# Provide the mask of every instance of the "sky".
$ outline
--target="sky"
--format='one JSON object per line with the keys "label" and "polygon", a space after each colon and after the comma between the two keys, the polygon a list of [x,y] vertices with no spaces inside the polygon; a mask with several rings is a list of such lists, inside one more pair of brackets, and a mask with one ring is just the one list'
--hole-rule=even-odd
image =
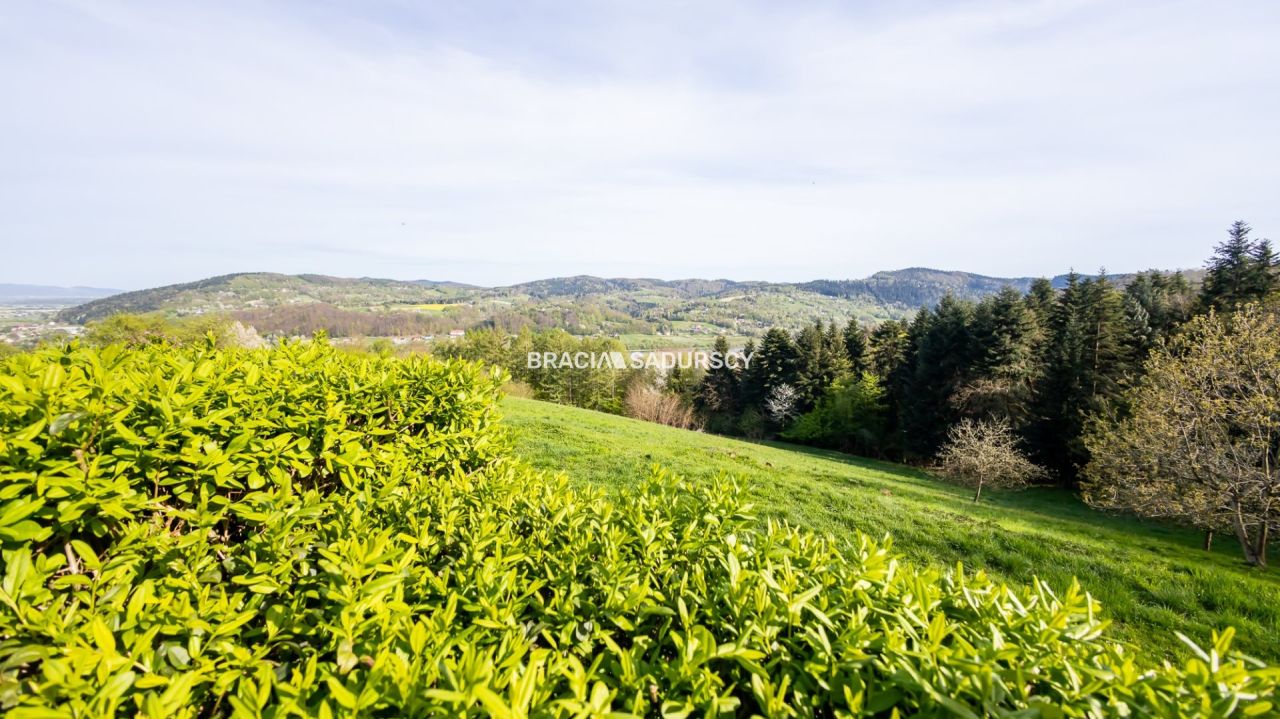
{"label": "sky", "polygon": [[664,2],[225,0],[216,1],[6,0],[0,4],[0,282],[142,288],[245,270],[445,280],[491,285],[573,274],[784,281],[856,278],[881,270],[920,266],[1011,276],[1200,266],[1236,218],[1280,241],[1280,2],[1260,1],[985,0],[832,2]]}

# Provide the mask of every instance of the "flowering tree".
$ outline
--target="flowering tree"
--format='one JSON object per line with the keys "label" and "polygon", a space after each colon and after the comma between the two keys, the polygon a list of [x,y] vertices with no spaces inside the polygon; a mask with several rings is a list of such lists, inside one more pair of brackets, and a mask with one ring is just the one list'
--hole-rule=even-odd
{"label": "flowering tree", "polygon": [[765,409],[770,418],[779,426],[785,425],[799,414],[799,406],[800,394],[794,387],[788,384],[780,384],[771,390],[765,401]]}

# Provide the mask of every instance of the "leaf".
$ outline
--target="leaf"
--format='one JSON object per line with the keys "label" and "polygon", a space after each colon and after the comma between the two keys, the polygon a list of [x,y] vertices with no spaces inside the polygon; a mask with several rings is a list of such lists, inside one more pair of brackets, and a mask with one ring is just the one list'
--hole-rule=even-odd
{"label": "leaf", "polygon": [[0,527],[0,540],[4,540],[22,543],[43,541],[53,534],[51,529],[31,520],[24,520],[10,526]]}
{"label": "leaf", "polygon": [[100,651],[109,654],[114,654],[116,650],[116,642],[112,633],[100,618],[94,618],[90,624],[90,628],[95,642]]}
{"label": "leaf", "polygon": [[87,413],[82,411],[68,412],[58,415],[48,427],[48,433],[52,436],[57,436],[61,434],[73,423],[87,416]]}
{"label": "leaf", "polygon": [[358,705],[358,701],[356,695],[346,688],[342,682],[335,676],[328,676],[326,682],[332,695],[342,707],[349,709],[356,709]]}
{"label": "leaf", "polygon": [[113,428],[118,435],[128,443],[134,445],[146,445],[148,442],[135,433],[120,421],[116,420],[113,424]]}

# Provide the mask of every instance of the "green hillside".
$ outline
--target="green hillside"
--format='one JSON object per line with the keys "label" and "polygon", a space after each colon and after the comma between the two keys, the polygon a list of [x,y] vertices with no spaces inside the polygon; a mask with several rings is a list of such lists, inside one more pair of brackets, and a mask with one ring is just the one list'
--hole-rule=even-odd
{"label": "green hillside", "polygon": [[503,406],[507,424],[513,429],[518,454],[536,467],[567,473],[573,481],[618,490],[635,485],[653,463],[698,481],[724,473],[735,477],[762,517],[775,517],[852,541],[856,529],[877,537],[891,533],[896,550],[916,562],[949,567],[957,562],[1020,583],[1037,576],[1057,588],[1066,588],[1074,575],[1102,603],[1105,614],[1117,623],[1115,636],[1165,657],[1184,654],[1175,630],[1205,644],[1213,629],[1235,626],[1239,650],[1273,662],[1280,658],[1280,572],[1249,570],[1238,561],[1238,547],[1221,537],[1211,554],[1200,549],[1201,536],[1184,530],[1095,512],[1061,490],[1036,489],[1020,493],[993,493],[978,506],[969,501],[968,490],[940,483],[911,468],[784,444],[746,442],[526,399],[506,398]]}
{"label": "green hillside", "polygon": [[[578,335],[624,336],[632,349],[710,346],[712,336],[723,334],[740,338],[760,337],[770,326],[795,330],[819,320],[843,323],[851,317],[865,324],[909,317],[920,307],[936,305],[945,295],[976,300],[1011,286],[1023,293],[1031,286],[1032,278],[997,278],[962,272],[911,268],[877,273],[861,280],[817,280],[801,284],[697,279],[673,280],[579,276],[547,279],[502,287],[479,287],[450,282],[352,278],[255,272],[225,275],[192,282],[117,294],[61,310],[59,320],[83,324],[116,314],[158,312],[169,315],[226,314],[266,333],[305,336],[322,329],[336,337],[430,334],[492,325],[512,332],[523,326],[564,329]],[[1066,280],[1060,276],[1051,280],[1057,287]],[[1112,278],[1122,286],[1127,276]]]}

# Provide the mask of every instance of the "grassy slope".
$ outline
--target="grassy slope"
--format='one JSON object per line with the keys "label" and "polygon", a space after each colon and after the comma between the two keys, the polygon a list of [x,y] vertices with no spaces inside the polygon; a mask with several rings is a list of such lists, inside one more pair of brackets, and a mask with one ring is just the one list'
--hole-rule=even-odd
{"label": "grassy slope", "polygon": [[1183,653],[1173,631],[1180,631],[1205,645],[1213,628],[1236,626],[1236,648],[1273,663],[1280,662],[1280,571],[1249,570],[1239,562],[1234,544],[1223,540],[1211,555],[1199,549],[1200,536],[1183,530],[1094,512],[1065,491],[1041,489],[1015,493],[992,492],[978,505],[971,504],[968,490],[943,484],[907,467],[790,445],[746,442],[526,399],[507,398],[503,412],[516,437],[517,454],[537,467],[567,473],[574,481],[613,490],[638,482],[654,463],[691,479],[706,479],[723,472],[737,478],[762,517],[779,517],[801,526],[852,538],[856,529],[878,537],[891,532],[896,550],[915,561],[950,566],[958,562],[1019,583],[1037,575],[1057,587],[1066,587],[1074,575],[1103,605],[1105,614],[1117,623],[1113,635],[1168,658]]}

